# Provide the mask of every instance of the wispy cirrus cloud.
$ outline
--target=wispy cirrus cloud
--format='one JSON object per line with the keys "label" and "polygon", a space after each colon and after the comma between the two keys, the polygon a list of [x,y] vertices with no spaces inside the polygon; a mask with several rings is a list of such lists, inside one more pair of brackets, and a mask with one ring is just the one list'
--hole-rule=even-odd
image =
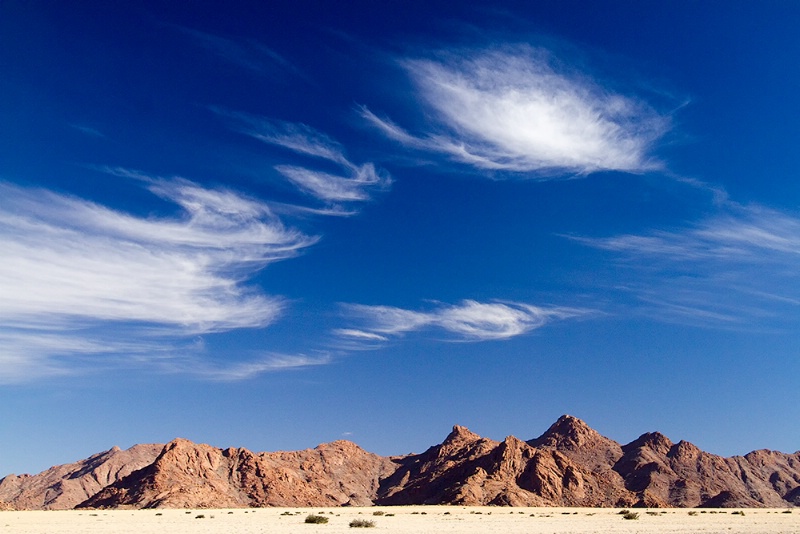
{"label": "wispy cirrus cloud", "polygon": [[283,164],[274,166],[276,170],[300,190],[325,204],[328,208],[324,214],[345,216],[355,213],[351,210],[341,209],[344,205],[371,200],[371,192],[388,189],[392,182],[390,175],[370,162],[358,165],[349,160],[342,145],[327,135],[301,123],[293,123],[239,113],[226,112],[218,109],[213,110],[218,113],[234,120],[234,128],[245,134],[268,144],[279,146],[301,155],[333,163],[340,169],[340,173],[327,172],[315,167]]}
{"label": "wispy cirrus cloud", "polygon": [[[40,189],[31,189],[0,182],[0,248],[4,255],[0,267],[0,357],[0,381],[11,380],[34,361],[40,374],[57,374],[65,368],[61,359],[90,354],[153,351],[153,342],[141,340],[156,336],[171,338],[268,325],[278,317],[285,305],[282,298],[266,295],[245,283],[249,277],[270,263],[293,257],[316,240],[286,226],[262,203],[228,190],[205,188],[187,180],[151,177],[124,169],[107,169],[111,174],[139,178],[151,192],[176,205],[181,213],[170,217],[139,217],[88,201]],[[111,342],[95,332],[102,326],[127,325],[127,330]]]}
{"label": "wispy cirrus cloud", "polygon": [[741,206],[729,202],[717,213],[688,227],[599,238],[571,237],[578,242],[619,255],[618,273],[625,281],[617,286],[635,295],[645,312],[661,320],[685,322],[689,324],[743,328],[756,328],[767,318],[772,325],[800,320],[800,216],[756,205]]}
{"label": "wispy cirrus cloud", "polygon": [[675,261],[711,260],[764,263],[796,256],[800,259],[800,218],[757,205],[743,207],[729,205],[729,210],[700,222],[693,227],[679,231],[659,231],[644,235],[624,235],[613,237],[581,240],[599,248],[621,252],[629,252],[643,256],[669,256]]}
{"label": "wispy cirrus cloud", "polygon": [[389,306],[378,306],[354,304],[343,305],[345,312],[349,317],[359,320],[361,324],[357,328],[336,330],[337,335],[354,340],[377,341],[386,340],[390,337],[425,329],[436,329],[443,330],[457,339],[465,341],[482,341],[506,339],[525,334],[551,322],[589,314],[589,310],[561,307],[543,307],[514,302],[493,302],[485,303],[472,300],[465,300],[458,304],[452,305],[439,304],[431,310],[418,311]]}
{"label": "wispy cirrus cloud", "polygon": [[261,374],[279,371],[287,371],[329,364],[332,358],[327,354],[317,356],[274,354],[269,354],[262,357],[249,361],[223,364],[194,359],[184,362],[184,366],[173,361],[169,361],[166,368],[183,374],[188,373],[202,379],[220,382],[227,382],[251,379]]}
{"label": "wispy cirrus cloud", "polygon": [[183,26],[171,26],[188,37],[196,44],[226,61],[251,71],[260,73],[270,69],[271,65],[278,65],[290,71],[295,71],[294,66],[282,56],[268,47],[254,40],[238,41]]}
{"label": "wispy cirrus cloud", "polygon": [[92,137],[103,138],[107,137],[102,132],[95,128],[88,126],[80,124],[70,124],[71,127],[78,131]]}
{"label": "wispy cirrus cloud", "polygon": [[320,200],[333,204],[348,202],[366,201],[370,199],[369,188],[384,188],[389,182],[387,177],[379,173],[371,162],[358,167],[351,167],[349,176],[342,176],[297,166],[279,165],[275,167],[280,173],[302,190]]}
{"label": "wispy cirrus cloud", "polygon": [[361,108],[361,115],[387,137],[410,148],[448,156],[452,159],[485,171],[506,171],[544,175],[557,172],[584,174],[607,170],[641,172],[661,168],[661,163],[649,154],[651,147],[669,128],[669,118],[657,112],[643,101],[608,90],[585,75],[567,69],[544,50],[519,45],[476,50],[447,51],[430,58],[401,60],[400,64],[415,83],[420,98],[430,119],[427,131],[420,134],[411,133],[388,118],[380,117],[365,107]]}

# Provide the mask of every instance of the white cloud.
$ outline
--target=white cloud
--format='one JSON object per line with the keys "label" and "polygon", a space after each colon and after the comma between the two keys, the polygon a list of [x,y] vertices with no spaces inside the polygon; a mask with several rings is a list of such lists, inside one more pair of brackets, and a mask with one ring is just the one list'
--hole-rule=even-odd
{"label": "white cloud", "polygon": [[238,113],[227,114],[242,123],[241,131],[263,142],[280,146],[299,153],[331,161],[347,167],[352,165],[345,156],[343,146],[328,136],[302,123],[294,123]]}
{"label": "white cloud", "polygon": [[350,161],[345,153],[344,147],[327,135],[301,123],[294,123],[213,109],[217,113],[233,120],[233,127],[242,133],[269,144],[279,146],[301,155],[323,160],[333,163],[341,169],[341,173],[335,174],[307,166],[289,165],[277,165],[275,169],[303,192],[323,202],[332,209],[324,210],[324,214],[342,216],[354,214],[352,210],[342,210],[340,204],[369,201],[371,191],[385,189],[390,186],[392,181],[390,176],[370,162],[358,165]]}
{"label": "white cloud", "polygon": [[[284,307],[283,299],[266,295],[244,284],[250,276],[270,263],[292,257],[316,240],[286,227],[261,203],[227,190],[208,189],[183,179],[154,179],[122,169],[114,169],[109,172],[143,179],[152,192],[181,207],[181,214],[171,217],[138,217],[91,202],[47,191],[0,183],[0,246],[4,257],[0,266],[0,340],[4,340],[1,358],[12,367],[4,366],[6,379],[34,360],[42,374],[52,374],[61,368],[57,356],[140,350],[143,329],[164,336],[210,333],[239,328],[264,326],[274,321]],[[138,324],[141,330],[109,343],[86,332],[93,327]]]}
{"label": "white cloud", "polygon": [[361,340],[372,341],[386,341],[389,339],[387,337],[371,332],[366,332],[362,330],[352,329],[334,329],[334,334],[345,337],[350,338]]}
{"label": "white cloud", "polygon": [[187,372],[204,379],[223,382],[244,380],[253,378],[261,374],[272,372],[306,368],[330,363],[330,357],[326,355],[315,357],[303,355],[281,355],[268,355],[258,360],[221,365],[192,360],[186,368],[179,367],[174,370],[183,373]]}
{"label": "white cloud", "polygon": [[300,167],[285,165],[280,165],[275,167],[278,171],[298,187],[306,192],[319,199],[330,203],[364,201],[369,200],[368,187],[381,186],[387,182],[387,178],[377,173],[373,165],[369,163],[360,167],[351,169],[351,175],[346,177]]}
{"label": "white cloud", "polygon": [[728,202],[722,211],[686,228],[600,238],[572,238],[587,245],[619,254],[620,261],[616,274],[625,277],[624,290],[636,296],[645,312],[661,320],[685,322],[689,324],[745,328],[777,327],[783,323],[797,321],[800,301],[800,217],[755,205],[745,207]]}
{"label": "white cloud", "polygon": [[547,308],[512,302],[499,302],[483,303],[471,300],[465,300],[457,305],[441,305],[430,311],[415,311],[389,306],[374,306],[354,304],[344,305],[348,314],[362,320],[364,324],[359,330],[339,330],[340,335],[355,337],[360,336],[369,340],[430,328],[436,328],[444,330],[460,339],[471,341],[480,341],[506,339],[524,334],[555,320],[575,317],[587,314],[588,310],[569,308]]}
{"label": "white cloud", "polygon": [[630,234],[607,238],[574,238],[595,247],[622,252],[628,252],[641,256],[664,256],[676,261],[686,261],[704,259],[724,261],[752,261],[758,263],[768,262],[771,258],[800,257],[800,218],[759,206],[740,207],[729,204],[730,211],[708,218],[691,228],[674,231],[657,231],[647,235]]}
{"label": "white cloud", "polygon": [[362,108],[361,115],[388,137],[408,147],[446,154],[454,159],[481,169],[523,172],[569,172],[582,174],[606,170],[641,172],[661,167],[659,163],[648,155],[651,146],[668,128],[670,121],[639,100],[609,91],[587,77],[561,67],[544,51],[524,46],[517,46],[459,53],[451,52],[432,59],[408,59],[400,62],[415,83],[432,121],[428,133],[413,136],[395,123]]}

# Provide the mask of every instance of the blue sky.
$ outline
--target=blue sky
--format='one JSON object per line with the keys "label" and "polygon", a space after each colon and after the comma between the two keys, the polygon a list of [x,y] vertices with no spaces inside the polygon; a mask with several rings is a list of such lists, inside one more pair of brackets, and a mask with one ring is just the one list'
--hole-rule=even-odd
{"label": "blue sky", "polygon": [[0,474],[34,472],[109,448],[182,437],[209,444],[265,450],[298,449],[345,438],[379,454],[404,454],[440,442],[455,423],[493,439],[535,437],[566,412],[622,443],[654,429],[725,456],[765,447],[792,453],[800,447],[797,394],[800,306],[800,158],[798,5],[792,2],[470,2],[427,2],[265,2],[81,3],[2,2],[0,15]]}

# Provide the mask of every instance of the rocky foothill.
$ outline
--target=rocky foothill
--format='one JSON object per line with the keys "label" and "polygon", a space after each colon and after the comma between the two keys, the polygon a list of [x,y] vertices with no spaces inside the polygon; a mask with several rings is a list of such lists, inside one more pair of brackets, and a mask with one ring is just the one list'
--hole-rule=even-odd
{"label": "rocky foothill", "polygon": [[75,463],[53,467],[36,475],[8,476],[0,480],[0,510],[95,508],[214,508],[282,506],[307,507],[434,504],[475,505],[618,507],[783,507],[800,505],[800,452],[789,454],[765,450],[728,458],[710,454],[685,441],[674,443],[660,433],[646,433],[625,446],[599,434],[576,418],[564,415],[541,436],[526,442],[511,436],[500,442],[481,437],[457,425],[444,441],[422,453],[383,458],[347,441],[336,441],[303,451],[254,453],[242,448],[219,449],[178,438],[165,445],[137,445],[127,450],[111,449]]}

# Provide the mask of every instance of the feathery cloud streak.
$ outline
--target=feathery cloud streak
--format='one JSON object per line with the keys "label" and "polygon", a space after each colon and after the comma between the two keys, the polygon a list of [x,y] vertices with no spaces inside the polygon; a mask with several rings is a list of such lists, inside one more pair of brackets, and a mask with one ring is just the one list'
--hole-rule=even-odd
{"label": "feathery cloud streak", "polygon": [[343,204],[370,200],[370,191],[387,189],[391,184],[390,176],[370,162],[359,165],[352,163],[348,158],[342,145],[325,134],[304,124],[281,121],[239,113],[233,113],[216,110],[216,112],[234,120],[239,131],[263,142],[290,150],[298,154],[331,162],[342,170],[342,174],[334,174],[306,166],[286,165],[278,165],[274,168],[300,190],[333,208],[325,213],[332,215],[348,215],[353,213],[340,209]]}
{"label": "feathery cloud streak", "polygon": [[262,72],[268,69],[271,65],[276,64],[286,69],[294,71],[294,67],[284,58],[273,50],[254,40],[243,42],[236,41],[183,26],[173,26],[179,31],[188,36],[199,46],[211,52],[224,60],[254,72]]}
{"label": "feathery cloud streak", "polygon": [[241,362],[224,365],[214,364],[194,359],[183,363],[186,365],[177,365],[174,361],[170,362],[167,368],[177,372],[191,374],[203,379],[221,382],[227,382],[251,379],[261,374],[266,373],[299,369],[328,364],[332,360],[328,354],[318,356],[271,354],[251,361]]}
{"label": "feathery cloud streak", "polygon": [[606,170],[640,172],[660,168],[660,163],[648,155],[651,145],[668,130],[670,120],[639,100],[609,91],[587,77],[561,67],[546,51],[525,46],[510,46],[477,51],[460,51],[444,53],[432,59],[406,59],[400,63],[415,83],[421,98],[434,119],[427,134],[414,135],[392,121],[378,116],[364,107],[360,114],[388,137],[410,148],[440,153],[482,170],[549,173],[564,172],[583,174]]}
{"label": "feathery cloud streak", "polygon": [[[262,204],[230,191],[204,188],[187,180],[151,178],[123,169],[110,169],[111,173],[143,179],[150,191],[182,208],[179,216],[164,218],[141,218],[77,198],[0,183],[0,248],[3,252],[0,275],[0,339],[4,340],[0,360],[18,369],[35,360],[45,374],[55,374],[60,366],[52,357],[148,349],[140,342],[142,331],[109,344],[85,332],[104,324],[138,324],[152,335],[167,336],[210,333],[238,328],[266,326],[279,315],[284,305],[282,299],[261,294],[243,284],[250,275],[270,263],[292,257],[316,240],[286,227]],[[16,371],[5,365],[4,377],[13,376]]]}
{"label": "feathery cloud streak", "polygon": [[760,206],[740,206],[729,203],[726,212],[710,217],[690,228],[639,235],[630,234],[604,238],[572,238],[587,245],[620,254],[623,268],[627,268],[626,284],[648,307],[660,310],[658,317],[666,320],[697,321],[701,324],[722,325],[742,324],[757,325],[759,320],[769,317],[774,324],[776,318],[792,322],[797,320],[800,302],[798,275],[800,271],[800,218]]}
{"label": "feathery cloud streak", "polygon": [[555,320],[571,318],[587,314],[588,310],[561,307],[547,308],[512,302],[499,302],[484,303],[471,300],[465,300],[456,305],[441,305],[430,311],[415,311],[389,306],[374,306],[354,304],[343,305],[348,314],[361,320],[363,325],[359,328],[337,330],[336,333],[343,337],[355,340],[376,341],[386,340],[390,336],[395,336],[428,328],[437,328],[445,331],[459,339],[467,341],[482,341],[506,339],[525,334]]}

